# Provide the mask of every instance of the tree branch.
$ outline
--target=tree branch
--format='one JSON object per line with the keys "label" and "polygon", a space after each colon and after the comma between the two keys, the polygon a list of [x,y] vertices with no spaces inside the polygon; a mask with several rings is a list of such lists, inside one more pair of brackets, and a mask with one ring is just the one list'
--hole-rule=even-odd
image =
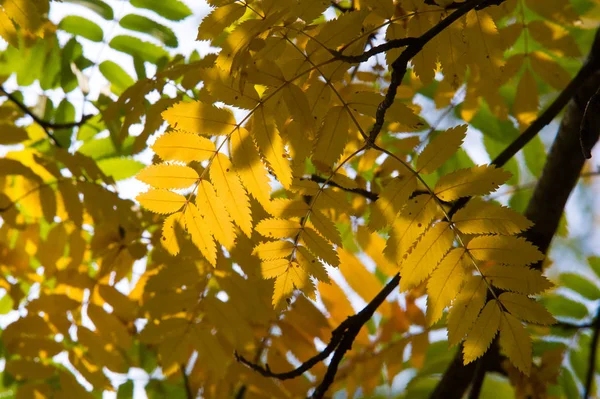
{"label": "tree branch", "polygon": [[[579,179],[585,160],[581,150],[579,131],[583,117],[585,106],[600,85],[600,30],[598,30],[587,60],[580,73],[576,77],[578,83],[576,88],[571,83],[565,96],[570,94],[572,98],[569,104],[539,180],[524,215],[535,224],[523,236],[545,254],[556,231],[568,197]],[[432,395],[433,398],[461,398],[471,382],[474,375],[474,367],[470,364],[464,367],[459,355],[446,371]],[[494,345],[477,363],[482,362],[484,371],[497,367],[499,355],[498,345]],[[519,139],[517,144],[512,144],[503,152],[504,156],[499,161],[506,162],[508,153],[513,155],[527,142]],[[599,131],[594,131],[592,137],[587,138],[594,144],[598,139]],[[546,125],[535,121],[537,131]],[[539,262],[532,267],[541,270],[543,262]],[[560,110],[557,105],[553,112],[557,114]],[[545,118],[549,118],[549,113],[544,112]]]}
{"label": "tree branch", "polygon": [[6,91],[3,86],[0,86],[0,93],[4,95],[26,114],[32,118],[45,132],[52,142],[58,147],[63,147],[49,130],[65,129],[69,129],[82,126],[84,124],[95,115],[83,115],[80,121],[67,123],[52,123],[42,119],[36,115],[12,93]]}
{"label": "tree branch", "polygon": [[188,377],[186,373],[184,365],[180,365],[180,371],[182,375],[184,385],[186,393],[186,398],[189,399],[194,399],[195,397],[192,392],[191,386],[190,386]]}
{"label": "tree branch", "polygon": [[593,325],[593,333],[592,340],[590,346],[590,356],[588,362],[588,371],[586,377],[584,394],[583,399],[589,399],[591,392],[594,378],[597,352],[598,343],[600,336],[600,308],[599,306]]}

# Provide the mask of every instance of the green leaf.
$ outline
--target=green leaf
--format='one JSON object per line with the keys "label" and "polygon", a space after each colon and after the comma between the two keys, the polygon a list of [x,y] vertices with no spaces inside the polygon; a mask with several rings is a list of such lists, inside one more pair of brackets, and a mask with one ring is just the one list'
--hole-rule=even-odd
{"label": "green leaf", "polygon": [[134,389],[134,385],[132,380],[127,380],[126,382],[120,385],[119,386],[117,393],[117,399],[132,399],[133,397]]}
{"label": "green leaf", "polygon": [[7,293],[0,299],[0,315],[4,315],[10,312],[13,308],[14,302],[11,296]]}
{"label": "green leaf", "polygon": [[162,0],[131,0],[130,4],[137,8],[148,9],[165,18],[174,21],[179,21],[191,15],[192,13],[190,9],[184,3],[179,0],[170,0],[166,1]]}
{"label": "green leaf", "polygon": [[[56,110],[53,118],[55,123],[70,123],[74,121],[76,112],[74,107],[66,98],[61,101]],[[73,129],[72,128],[68,129],[58,129],[54,131],[54,136],[65,148],[69,148],[71,144]]]}
{"label": "green leaf", "polygon": [[572,273],[565,273],[560,275],[560,285],[564,287],[568,288],[578,293],[587,299],[594,300],[600,299],[600,289],[593,283],[586,278],[580,275]]}
{"label": "green leaf", "polygon": [[135,137],[129,135],[124,141],[119,151],[115,146],[113,140],[109,137],[102,138],[94,140],[90,140],[83,144],[77,151],[96,160],[98,160],[126,155],[130,155]]}
{"label": "green leaf", "polygon": [[600,277],[600,257],[596,256],[591,256],[587,258],[588,263],[597,276]]}
{"label": "green leaf", "polygon": [[109,44],[111,48],[133,56],[137,56],[156,65],[162,58],[168,58],[168,52],[162,48],[149,42],[145,42],[135,37],[121,35],[113,38]]}
{"label": "green leaf", "polygon": [[116,181],[123,180],[133,176],[146,166],[146,165],[139,161],[129,158],[109,158],[98,161],[98,166],[107,176],[111,177]]}
{"label": "green leaf", "polygon": [[526,164],[528,168],[534,176],[540,176],[544,165],[546,160],[546,150],[542,141],[539,136],[536,136],[523,148],[523,152]]}
{"label": "green leaf", "polygon": [[558,380],[562,388],[566,398],[579,398],[580,396],[579,387],[578,389],[577,383],[572,373],[569,369],[565,367],[561,367],[559,376]]}
{"label": "green leaf", "polygon": [[176,36],[171,29],[153,20],[143,16],[132,14],[128,14],[121,19],[119,23],[123,28],[139,32],[145,33],[155,38],[170,47],[178,47],[178,41]]}
{"label": "green leaf", "polygon": [[590,351],[590,347],[591,337],[586,334],[581,334],[579,337],[578,347],[570,351],[569,357],[571,364],[576,376],[581,381],[585,381],[586,376],[588,367],[588,362]]}
{"label": "green leaf", "polygon": [[117,64],[115,62],[107,60],[103,62],[99,65],[99,69],[102,74],[111,84],[111,91],[116,94],[120,95],[129,87],[135,83],[135,80]]}
{"label": "green leaf", "polygon": [[65,16],[59,24],[59,28],[71,34],[80,36],[95,42],[101,42],[103,39],[103,33],[102,28],[93,22],[85,18],[78,16]]}
{"label": "green leaf", "polygon": [[100,0],[63,0],[63,1],[74,4],[78,4],[91,10],[107,20],[112,20],[114,17],[113,9],[107,4]]}
{"label": "green leaf", "polygon": [[582,319],[588,316],[588,308],[583,304],[559,295],[549,295],[541,299],[542,303],[553,316],[573,318],[578,319]]}
{"label": "green leaf", "polygon": [[162,381],[153,379],[148,382],[145,388],[148,399],[162,399],[179,398],[183,398],[187,397],[187,393],[182,383],[177,384],[171,383],[168,381]]}
{"label": "green leaf", "polygon": [[487,373],[484,380],[479,397],[483,398],[496,399],[511,399],[515,398],[515,393],[514,389],[507,378],[495,373]]}

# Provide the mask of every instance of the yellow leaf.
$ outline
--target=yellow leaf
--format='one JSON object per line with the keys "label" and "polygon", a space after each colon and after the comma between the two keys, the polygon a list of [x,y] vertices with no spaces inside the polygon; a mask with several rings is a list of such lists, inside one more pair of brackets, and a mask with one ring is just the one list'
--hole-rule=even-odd
{"label": "yellow leaf", "polygon": [[152,189],[147,192],[139,194],[136,199],[143,207],[153,212],[161,214],[169,214],[178,211],[187,201],[184,196],[167,190]]}
{"label": "yellow leaf", "polygon": [[315,277],[318,280],[326,283],[330,283],[330,279],[324,266],[321,261],[320,261],[303,246],[297,246],[296,258],[297,262],[311,275]]}
{"label": "yellow leaf", "polygon": [[19,46],[19,39],[17,31],[14,24],[6,13],[2,10],[0,10],[0,36],[10,45],[16,48],[20,47]]}
{"label": "yellow leaf", "polygon": [[[434,79],[437,59],[437,53],[434,43],[428,42],[423,48],[412,60],[416,74],[424,85],[431,83]],[[410,10],[415,12],[408,22],[408,36],[417,37],[422,35],[434,26],[431,13],[432,7],[425,5],[419,4],[420,2],[414,1],[407,6]]]}
{"label": "yellow leaf", "polygon": [[153,151],[161,158],[166,161],[180,161],[186,163],[193,161],[204,161],[210,159],[216,151],[215,145],[210,140],[195,133],[191,133],[182,131],[173,131],[160,136],[152,146]]}
{"label": "yellow leaf", "polygon": [[490,15],[484,11],[480,10],[472,10],[467,13],[464,35],[467,45],[467,61],[471,66],[479,69],[482,77],[485,77],[486,81],[485,85],[489,86],[489,90],[496,90],[495,84],[499,83],[502,75],[503,59],[503,49],[500,42],[500,37],[496,25]]}
{"label": "yellow leaf", "polygon": [[577,57],[581,55],[577,44],[569,31],[562,26],[546,20],[535,20],[528,23],[527,26],[528,31],[535,40],[541,44],[547,49],[551,51],[560,57],[566,56],[569,57]]}
{"label": "yellow leaf", "polygon": [[324,170],[331,168],[339,159],[349,138],[349,119],[347,110],[343,107],[339,106],[330,109],[325,118],[317,134],[317,140],[312,158],[318,165],[322,165]]}
{"label": "yellow leaf", "polygon": [[196,183],[199,178],[198,173],[192,168],[185,166],[173,164],[154,164],[156,165],[151,165],[140,171],[136,177],[139,180],[155,188],[164,189],[185,189]]}
{"label": "yellow leaf", "polygon": [[210,168],[210,177],[220,199],[224,203],[225,207],[234,221],[249,238],[252,230],[252,221],[249,200],[248,196],[237,175],[229,159],[223,153],[218,153],[213,162]]}
{"label": "yellow leaf", "polygon": [[289,188],[292,182],[292,173],[289,161],[288,161],[283,142],[273,120],[266,114],[263,106],[261,104],[255,111],[252,118],[252,134],[255,139],[259,149],[266,159],[278,179],[285,188]]}
{"label": "yellow leaf", "polygon": [[290,241],[271,241],[269,242],[261,242],[254,248],[252,253],[257,256],[264,261],[279,259],[289,257],[295,247],[294,243]]}
{"label": "yellow leaf", "polygon": [[418,285],[429,276],[450,249],[454,240],[454,234],[451,229],[449,224],[445,222],[440,222],[429,229],[401,265],[400,274],[401,275],[400,288],[403,291]]}
{"label": "yellow leaf", "polygon": [[271,189],[266,169],[263,164],[255,144],[248,130],[240,127],[236,129],[231,136],[231,160],[242,182],[248,191],[265,209],[269,210],[270,206],[270,194]]}
{"label": "yellow leaf", "polygon": [[532,244],[521,237],[503,236],[480,236],[472,239],[467,246],[468,251],[477,259],[487,261],[493,261],[501,264],[520,265],[525,266],[529,264],[538,262],[544,259],[544,255]]}
{"label": "yellow leaf", "polygon": [[456,153],[462,144],[466,135],[467,125],[459,125],[459,126],[449,129],[441,133],[432,140],[419,155],[417,159],[417,172],[427,174],[432,173],[444,164],[450,157]]}
{"label": "yellow leaf", "polygon": [[288,82],[283,89],[283,97],[289,112],[295,122],[302,126],[305,135],[311,140],[315,137],[315,131],[314,120],[308,99],[305,93],[296,85]]}
{"label": "yellow leaf", "polygon": [[186,228],[191,236],[193,242],[210,264],[216,267],[216,247],[208,226],[197,207],[192,203],[188,203],[185,212]]}
{"label": "yellow leaf", "polygon": [[302,199],[296,199],[294,200],[282,198],[276,198],[270,203],[269,210],[272,215],[276,217],[284,218],[297,217],[304,217],[307,213],[310,208],[308,204]]}
{"label": "yellow leaf", "polygon": [[397,265],[387,258],[384,253],[386,243],[385,239],[376,232],[370,232],[369,229],[364,226],[359,226],[356,235],[358,241],[362,249],[375,263],[378,269],[388,276],[393,276],[398,270]]}
{"label": "yellow leaf", "polygon": [[298,289],[303,290],[312,284],[308,275],[305,270],[296,263],[292,262],[283,273],[276,278],[274,287],[273,302],[272,301],[274,308],[281,309],[285,304],[285,300],[290,297],[294,289]]}
{"label": "yellow leaf", "polygon": [[470,330],[481,310],[485,304],[487,289],[485,282],[481,276],[470,276],[466,278],[464,285],[449,311],[447,327],[448,329],[448,340],[450,345],[455,345],[459,343]]}
{"label": "yellow leaf", "polygon": [[552,58],[548,55],[539,51],[535,51],[530,54],[530,64],[534,71],[540,78],[553,87],[558,90],[561,90],[569,84],[570,80],[570,74]]}
{"label": "yellow leaf", "polygon": [[388,129],[393,132],[412,132],[421,130],[427,126],[426,122],[414,113],[420,109],[416,106],[412,105],[410,107],[403,103],[395,101],[388,110],[386,114],[386,120],[390,121]]}
{"label": "yellow leaf", "polygon": [[466,234],[494,234],[513,235],[530,228],[532,224],[527,218],[509,208],[490,202],[486,202],[478,198],[473,198],[466,206],[457,211],[452,220],[457,228],[462,232]]}
{"label": "yellow leaf", "polygon": [[266,237],[275,238],[291,238],[297,235],[300,231],[302,227],[300,223],[296,221],[292,220],[288,220],[275,218],[269,218],[265,219],[258,223],[255,229],[258,233]]}
{"label": "yellow leaf", "polygon": [[196,40],[214,40],[225,31],[225,29],[237,20],[242,17],[246,9],[245,5],[235,3],[231,3],[215,9],[203,19],[198,29],[198,34]]}
{"label": "yellow leaf", "polygon": [[513,106],[513,114],[519,123],[522,130],[529,126],[537,117],[538,113],[538,104],[539,102],[537,85],[533,76],[529,69],[526,69],[521,78],[518,85]]}
{"label": "yellow leaf", "polygon": [[525,295],[508,292],[505,292],[500,295],[498,299],[506,309],[511,314],[521,320],[543,325],[551,325],[556,323],[556,319],[539,303]]}
{"label": "yellow leaf", "polygon": [[30,0],[4,0],[2,6],[7,15],[22,28],[35,34],[39,32],[42,27],[43,23],[42,15],[44,11],[43,3]]}
{"label": "yellow leaf", "polygon": [[278,259],[274,259],[261,262],[261,274],[264,279],[270,279],[275,278],[285,273],[285,272],[290,265],[289,259],[284,259],[280,258]]}
{"label": "yellow leaf", "polygon": [[313,210],[310,214],[310,221],[314,227],[321,235],[325,237],[334,244],[342,247],[342,240],[339,232],[333,221],[328,217],[319,211]]}
{"label": "yellow leaf", "polygon": [[386,255],[400,263],[402,259],[413,245],[418,237],[424,232],[431,222],[440,212],[440,210],[433,197],[428,194],[423,194],[417,196],[409,201],[393,224],[386,248]]}
{"label": "yellow leaf", "polygon": [[386,227],[395,221],[397,215],[404,206],[412,193],[413,193],[417,186],[416,178],[412,175],[401,178],[395,178],[383,189],[378,198],[371,206],[371,216],[369,222],[369,227],[374,230],[379,230]]}
{"label": "yellow leaf", "polygon": [[228,134],[232,131],[236,124],[233,114],[228,110],[205,104],[199,101],[194,102],[180,102],[172,106],[162,113],[163,118],[174,128],[180,129],[189,132],[205,135],[223,135]]}
{"label": "yellow leaf", "polygon": [[465,273],[465,269],[468,264],[469,258],[465,257],[466,251],[462,248],[455,248],[444,258],[437,268],[432,274],[427,284],[427,310],[426,317],[429,325],[432,325],[440,319],[444,310],[458,294],[464,282]]}
{"label": "yellow leaf", "polygon": [[528,376],[531,370],[532,356],[532,346],[531,339],[525,328],[519,320],[510,314],[503,312],[500,327],[500,337],[499,341],[502,349],[507,355],[512,364],[516,366],[523,373]]}
{"label": "yellow leaf", "polygon": [[[452,24],[433,39],[438,53],[439,62],[444,76],[444,80],[453,90],[457,90],[463,82],[466,70],[466,59],[467,47],[463,37],[463,24],[459,21]],[[440,17],[445,16],[445,13],[441,13]]]}
{"label": "yellow leaf", "polygon": [[[352,254],[338,247],[337,251],[340,261],[339,269],[350,286],[356,293],[368,303],[378,294],[382,287],[382,284],[373,273],[369,272],[361,262]],[[384,301],[378,310],[383,316],[388,317],[391,315],[391,308],[389,302]]]}
{"label": "yellow leaf", "polygon": [[491,282],[495,286],[502,289],[529,295],[539,294],[553,287],[552,283],[544,277],[540,271],[524,266],[508,266],[496,264],[485,271],[485,275]]}
{"label": "yellow leaf", "polygon": [[441,177],[437,183],[434,190],[435,194],[442,200],[447,201],[452,201],[462,197],[478,195],[484,195],[494,191],[502,184],[511,177],[510,173],[494,166],[487,166],[483,165],[467,169],[461,169]]}
{"label": "yellow leaf", "polygon": [[378,15],[386,19],[390,19],[394,17],[395,8],[392,0],[362,0],[360,4],[363,8],[363,4],[369,7]]}
{"label": "yellow leaf", "polygon": [[311,252],[332,266],[336,266],[339,265],[339,260],[336,252],[333,248],[331,243],[321,236],[313,229],[309,227],[305,227],[302,232],[301,236],[301,240]]}
{"label": "yellow leaf", "polygon": [[162,246],[172,255],[174,256],[178,254],[180,250],[180,247],[176,235],[175,226],[180,224],[183,218],[182,212],[176,212],[165,219],[163,224],[161,242]]}
{"label": "yellow leaf", "polygon": [[500,307],[496,300],[492,300],[488,302],[475,322],[463,345],[463,359],[465,365],[475,360],[483,355],[488,349],[500,326],[502,314]]}
{"label": "yellow leaf", "polygon": [[236,235],[233,224],[228,213],[223,204],[217,196],[212,184],[206,180],[202,180],[198,187],[195,201],[198,208],[215,239],[220,243],[229,251],[234,245]]}

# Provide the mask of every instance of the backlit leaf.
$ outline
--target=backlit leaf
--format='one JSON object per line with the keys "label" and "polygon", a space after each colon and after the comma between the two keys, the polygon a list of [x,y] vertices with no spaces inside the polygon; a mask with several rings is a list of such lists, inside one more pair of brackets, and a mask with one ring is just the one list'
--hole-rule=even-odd
{"label": "backlit leaf", "polygon": [[136,199],[143,207],[153,212],[164,214],[169,214],[178,211],[187,201],[185,197],[179,194],[165,190],[152,189],[147,192],[139,194]]}

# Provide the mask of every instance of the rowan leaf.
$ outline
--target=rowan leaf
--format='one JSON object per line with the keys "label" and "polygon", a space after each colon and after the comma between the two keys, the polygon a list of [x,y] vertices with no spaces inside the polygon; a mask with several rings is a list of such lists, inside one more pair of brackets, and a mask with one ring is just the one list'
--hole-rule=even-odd
{"label": "rowan leaf", "polygon": [[180,210],[183,205],[187,203],[186,198],[182,195],[170,191],[158,189],[152,189],[144,193],[139,194],[136,199],[143,207],[153,212],[163,214],[169,214]]}
{"label": "rowan leaf", "polygon": [[544,255],[532,244],[521,237],[503,236],[480,236],[472,239],[467,245],[467,249],[476,259],[510,265],[523,266],[538,262],[544,259]]}
{"label": "rowan leaf", "polygon": [[258,200],[261,205],[266,209],[270,209],[270,194],[271,189],[267,172],[260,158],[257,147],[252,138],[249,131],[243,128],[236,128],[231,136],[231,145],[232,149],[231,156],[231,160],[243,184],[251,195]]}
{"label": "rowan leaf", "polygon": [[312,284],[308,275],[304,269],[294,262],[290,264],[284,272],[276,278],[275,282],[273,298],[273,306],[277,309],[283,307],[285,301],[292,293],[294,289],[304,290],[307,286]]}
{"label": "rowan leaf", "polygon": [[180,102],[174,105],[162,113],[163,118],[174,128],[193,133],[211,136],[212,135],[222,135],[229,134],[236,125],[235,119],[232,113],[228,110],[205,104],[199,101],[194,102]]}
{"label": "rowan leaf", "polygon": [[331,243],[321,236],[313,229],[309,227],[305,227],[302,231],[301,240],[311,252],[332,266],[339,266],[339,258]]}
{"label": "rowan leaf", "polygon": [[479,166],[468,169],[461,169],[441,177],[434,188],[434,193],[441,199],[445,201],[451,201],[462,197],[478,195],[484,195],[494,191],[511,177],[510,173],[498,168],[494,166]]}
{"label": "rowan leaf", "polygon": [[459,126],[449,129],[441,133],[432,140],[419,155],[417,159],[417,172],[427,174],[432,173],[445,163],[450,157],[456,153],[462,144],[466,135],[467,125],[459,125]]}
{"label": "rowan leaf", "polygon": [[517,87],[517,92],[513,106],[513,113],[523,131],[527,127],[537,118],[539,102],[537,84],[532,74],[527,68],[521,77],[521,78]]}
{"label": "rowan leaf", "polygon": [[562,67],[550,56],[540,51],[535,51],[530,54],[530,63],[533,71],[541,77],[541,79],[556,89],[561,91],[570,81],[570,74]]}
{"label": "rowan leaf", "polygon": [[210,264],[216,267],[216,247],[213,239],[210,233],[210,229],[207,223],[198,209],[193,203],[188,203],[185,210],[186,229],[191,236],[193,242]]}
{"label": "rowan leaf", "polygon": [[177,212],[170,215],[164,220],[163,224],[161,242],[162,246],[172,255],[174,256],[178,254],[180,250],[180,245],[177,239],[176,232],[176,225],[180,224],[183,219],[183,215],[182,212]]}
{"label": "rowan leaf", "polygon": [[475,360],[480,357],[486,352],[497,333],[500,326],[503,312],[496,300],[490,300],[486,305],[479,315],[467,337],[463,346],[463,360],[465,365]]}
{"label": "rowan leaf", "polygon": [[259,150],[264,156],[280,182],[284,187],[289,188],[292,182],[292,173],[290,165],[285,152],[284,144],[274,123],[267,116],[263,107],[259,106],[254,112],[252,120],[252,134],[258,145]]}
{"label": "rowan leaf", "polygon": [[165,161],[179,161],[184,163],[188,163],[192,161],[204,161],[209,159],[215,154],[216,150],[214,143],[208,139],[197,134],[181,131],[172,131],[159,137],[151,147],[156,154]]}
{"label": "rowan leaf", "polygon": [[448,315],[448,341],[450,345],[457,345],[471,329],[481,310],[485,304],[487,289],[485,282],[481,276],[469,276],[466,280],[459,294],[454,301]]}
{"label": "rowan leaf", "polygon": [[260,234],[266,237],[273,238],[292,238],[298,234],[301,231],[302,227],[298,221],[275,218],[269,218],[263,220],[257,224],[255,230]]}
{"label": "rowan leaf", "polygon": [[417,180],[413,175],[402,179],[398,178],[393,179],[381,192],[378,199],[372,204],[371,211],[371,217],[369,221],[369,227],[374,230],[379,230],[386,227],[395,221],[396,216],[400,211],[416,188],[417,184]]}
{"label": "rowan leaf", "polygon": [[452,301],[458,294],[465,280],[466,270],[469,261],[464,248],[454,248],[444,258],[432,274],[427,283],[427,290],[428,294],[427,301],[427,313],[426,313],[428,324],[432,325],[441,318],[444,308],[448,307]]}
{"label": "rowan leaf", "polygon": [[217,8],[215,9],[203,19],[198,29],[198,34],[196,40],[214,40],[229,26],[237,20],[242,17],[246,9],[244,5],[236,3],[232,3]]}
{"label": "rowan leaf", "polygon": [[510,361],[522,372],[528,376],[531,370],[532,356],[532,347],[531,338],[520,321],[512,315],[507,313],[502,313],[500,328],[500,346],[507,355]]}
{"label": "rowan leaf", "polygon": [[209,171],[210,177],[219,198],[222,202],[233,220],[248,237],[250,236],[252,229],[252,223],[250,206],[248,196],[237,175],[229,159],[223,153],[217,153],[212,163]]}
{"label": "rowan leaf", "polygon": [[334,244],[342,247],[342,239],[338,230],[334,222],[330,218],[326,216],[321,212],[317,210],[313,210],[310,214],[310,221],[315,229],[324,237],[326,238]]}
{"label": "rowan leaf", "polygon": [[400,289],[403,291],[416,286],[426,279],[429,275],[437,266],[451,248],[454,238],[454,234],[451,229],[449,224],[445,222],[440,222],[432,227],[427,231],[416,245],[414,249],[400,265],[400,276],[401,274]]}
{"label": "rowan leaf", "polygon": [[235,230],[229,214],[225,208],[224,204],[219,200],[212,184],[205,180],[201,180],[196,192],[196,198],[195,202],[199,210],[207,224],[214,238],[228,250],[231,250],[234,244],[236,236]]}
{"label": "rowan leaf", "polygon": [[285,258],[290,256],[295,247],[294,243],[290,241],[271,241],[267,242],[262,242],[257,245],[253,250],[253,254],[258,256],[261,260],[266,261],[280,259]]}
{"label": "rowan leaf", "polygon": [[539,294],[553,287],[552,283],[542,275],[540,271],[524,266],[506,265],[495,264],[485,271],[485,275],[493,285],[501,289],[507,290],[523,294],[532,295]]}
{"label": "rowan leaf", "polygon": [[508,292],[504,292],[498,297],[498,301],[503,305],[510,314],[519,319],[525,321],[543,325],[549,325],[557,323],[552,315],[539,303],[525,295]]}
{"label": "rowan leaf", "polygon": [[184,189],[189,187],[198,181],[199,177],[198,173],[192,168],[185,166],[173,164],[155,164],[147,167],[137,174],[136,178],[141,181],[155,188],[164,189]]}
{"label": "rowan leaf", "polygon": [[513,235],[530,228],[533,224],[527,218],[506,207],[482,200],[474,197],[467,205],[456,212],[452,219],[455,226],[462,232],[466,234],[494,234]]}
{"label": "rowan leaf", "polygon": [[317,140],[312,156],[312,160],[318,164],[324,166],[325,170],[332,167],[339,159],[349,138],[349,118],[348,113],[345,107],[338,106],[330,109],[325,118],[317,133]]}

